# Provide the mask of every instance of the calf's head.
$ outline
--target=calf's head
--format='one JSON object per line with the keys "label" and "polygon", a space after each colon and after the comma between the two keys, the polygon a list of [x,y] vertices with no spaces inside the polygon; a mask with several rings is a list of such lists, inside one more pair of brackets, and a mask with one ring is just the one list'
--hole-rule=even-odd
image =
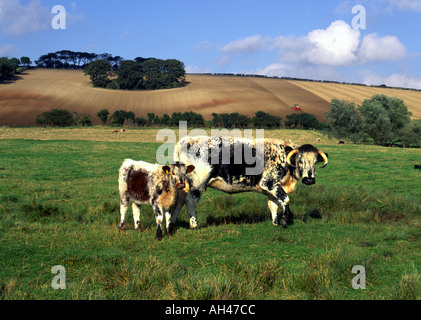
{"label": "calf's head", "polygon": [[186,186],[186,174],[190,173],[190,172],[194,171],[195,167],[192,165],[186,166],[185,164],[177,162],[177,163],[169,165],[163,166],[162,168],[164,172],[168,177],[173,186],[174,186],[178,189],[184,189]]}
{"label": "calf's head", "polygon": [[308,185],[316,184],[315,175],[316,162],[325,162],[321,168],[325,167],[328,163],[328,156],[320,150],[311,145],[307,144],[301,146],[297,149],[292,150],[288,153],[286,162],[287,161],[288,165],[296,168],[296,175],[298,172],[298,177],[302,179],[302,183]]}

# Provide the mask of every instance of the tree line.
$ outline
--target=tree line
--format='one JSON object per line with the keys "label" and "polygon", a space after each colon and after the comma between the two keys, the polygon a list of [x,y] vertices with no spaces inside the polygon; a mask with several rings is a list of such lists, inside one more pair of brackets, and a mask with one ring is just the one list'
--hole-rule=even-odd
{"label": "tree line", "polygon": [[26,68],[30,66],[32,63],[29,57],[22,57],[21,59],[15,58],[8,59],[7,57],[1,57],[0,60],[0,80],[8,79],[14,76],[15,74],[23,72]]}
{"label": "tree line", "polygon": [[85,74],[89,76],[94,87],[124,90],[147,90],[166,89],[180,87],[184,86],[185,82],[185,69],[184,65],[181,61],[174,59],[161,60],[153,58],[149,59],[138,58],[134,60],[125,60],[120,62],[118,69],[115,69],[110,62],[104,59],[96,60],[91,62],[83,69]]}
{"label": "tree line", "polygon": [[329,127],[329,134],[339,139],[348,139],[355,143],[366,142],[372,141],[374,144],[384,146],[401,145],[405,147],[414,146],[421,146],[421,120],[411,120],[412,113],[408,111],[407,107],[402,99],[387,96],[382,94],[378,94],[369,99],[364,100],[362,104],[357,106],[352,102],[347,102],[343,100],[333,99],[331,110],[326,114]]}
{"label": "tree line", "polygon": [[133,60],[126,60],[120,56],[114,56],[108,53],[99,54],[84,52],[76,52],[69,50],[61,50],[43,55],[34,62],[38,68],[65,69],[82,69],[86,75],[90,77],[93,86],[101,88],[127,90],[150,90],[174,88],[184,86],[185,82],[185,66],[181,61],[174,59],[169,59],[165,60],[154,58],[148,58],[138,57]]}
{"label": "tree line", "polygon": [[119,56],[114,56],[108,53],[104,53],[100,54],[84,52],[76,52],[69,50],[62,50],[55,52],[51,52],[43,55],[34,62],[38,68],[61,69],[82,69],[86,67],[89,63],[95,60],[103,59],[109,62],[114,70],[117,70],[121,61],[123,61],[123,58]]}

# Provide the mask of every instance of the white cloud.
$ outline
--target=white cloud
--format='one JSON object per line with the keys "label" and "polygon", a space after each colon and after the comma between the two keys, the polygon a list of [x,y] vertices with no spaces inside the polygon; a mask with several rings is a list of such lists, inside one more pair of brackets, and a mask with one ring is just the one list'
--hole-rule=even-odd
{"label": "white cloud", "polygon": [[12,44],[7,44],[0,47],[0,57],[9,57],[13,54],[18,51],[18,47]]}
{"label": "white cloud", "polygon": [[264,49],[268,44],[270,40],[269,38],[264,38],[260,35],[254,35],[244,39],[238,40],[227,44],[218,51],[230,53],[252,53],[260,51]]}
{"label": "white cloud", "polygon": [[384,2],[389,3],[390,6],[395,7],[400,10],[407,11],[412,11],[421,12],[421,0],[381,0]]}
{"label": "white cloud", "polygon": [[361,71],[363,78],[363,83],[369,85],[382,85],[384,84],[388,86],[395,87],[410,88],[421,89],[421,79],[417,79],[407,75],[403,74],[395,73],[385,77],[372,72],[367,70]]}
{"label": "white cloud", "polygon": [[274,38],[264,38],[260,35],[248,37],[244,39],[229,43],[219,50],[228,53],[244,53],[257,52],[263,50],[279,50],[279,54],[280,62],[286,62],[304,65],[347,66],[357,63],[366,63],[380,61],[393,61],[401,59],[406,56],[406,48],[397,37],[388,35],[381,37],[374,33],[367,35],[361,40],[361,32],[352,28],[349,24],[342,20],[333,21],[326,29],[319,29],[309,32],[306,36],[298,37],[289,37],[281,36]]}
{"label": "white cloud", "polygon": [[365,36],[362,42],[359,52],[359,58],[362,63],[378,61],[392,61],[401,59],[406,56],[406,48],[400,41],[396,36],[389,36],[379,37],[374,33]]}
{"label": "white cloud", "polygon": [[188,65],[185,69],[187,74],[198,73],[210,73],[213,71],[209,68],[202,68],[197,66]]}
{"label": "white cloud", "polygon": [[217,60],[217,64],[219,67],[223,67],[229,65],[230,61],[230,57],[226,55],[225,55],[221,57]]}
{"label": "white cloud", "polygon": [[342,66],[349,65],[356,61],[356,52],[358,49],[360,41],[360,31],[352,29],[347,23],[341,20],[333,22],[326,30],[320,29],[310,32],[307,37],[310,46],[306,53],[308,62],[318,65],[320,64],[336,66]]}
{"label": "white cloud", "polygon": [[51,20],[49,8],[42,6],[42,5],[40,0],[31,0],[26,6],[21,4],[19,0],[0,0],[0,27],[3,33],[18,36],[46,29],[51,26]]}
{"label": "white cloud", "polygon": [[196,51],[206,52],[210,52],[213,48],[214,47],[212,43],[210,41],[206,40],[197,43],[192,46],[192,49]]}

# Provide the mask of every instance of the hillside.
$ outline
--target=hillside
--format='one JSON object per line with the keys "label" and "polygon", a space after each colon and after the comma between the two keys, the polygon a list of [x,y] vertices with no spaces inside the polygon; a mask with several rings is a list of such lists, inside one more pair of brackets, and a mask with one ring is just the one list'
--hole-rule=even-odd
{"label": "hillside", "polygon": [[161,115],[165,113],[170,115],[174,112],[193,111],[200,113],[207,119],[211,119],[211,113],[237,112],[251,116],[259,110],[284,117],[294,112],[291,108],[298,103],[303,107],[303,111],[314,114],[321,120],[325,119],[324,113],[330,109],[330,99],[335,98],[344,99],[359,103],[377,93],[381,93],[402,98],[415,118],[421,118],[421,92],[394,89],[323,83],[295,81],[265,78],[195,75],[187,75],[188,86],[181,88],[166,90],[132,92],[126,91],[117,91],[93,88],[88,78],[79,70],[54,70],[41,69],[29,71],[14,81],[0,83],[0,125],[19,126],[34,126],[36,114],[55,108],[64,108],[74,112],[91,114],[95,123],[100,123],[95,113],[105,108],[112,112],[121,109],[132,111],[138,116],[145,116],[149,111]]}

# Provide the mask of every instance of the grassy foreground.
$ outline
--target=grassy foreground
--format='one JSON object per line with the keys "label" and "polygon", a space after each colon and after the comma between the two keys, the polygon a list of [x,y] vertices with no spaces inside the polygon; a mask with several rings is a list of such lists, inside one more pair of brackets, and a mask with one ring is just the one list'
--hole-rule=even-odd
{"label": "grassy foreground", "polygon": [[[144,142],[57,140],[46,141],[5,139],[0,141],[0,281],[0,298],[5,299],[421,299],[421,235],[420,172],[413,167],[421,162],[421,149],[414,150],[351,145],[339,146],[331,144],[319,146],[322,150],[329,153],[330,163],[326,168],[317,170],[317,185],[309,187],[300,184],[296,193],[291,195],[291,208],[295,215],[295,224],[286,230],[272,226],[265,197],[257,194],[228,195],[208,189],[198,206],[199,230],[189,230],[185,208],[180,215],[175,235],[160,242],[154,241],[155,225],[151,208],[143,206],[141,219],[144,232],[135,232],[128,213],[128,229],[124,232],[118,232],[119,200],[117,189],[117,171],[123,159],[130,158],[154,162],[158,143]],[[54,275],[50,271],[57,264],[66,268],[66,290],[54,290],[51,285]],[[363,265],[366,271],[366,290],[354,290],[350,283],[356,275],[351,272],[354,265]]]}

